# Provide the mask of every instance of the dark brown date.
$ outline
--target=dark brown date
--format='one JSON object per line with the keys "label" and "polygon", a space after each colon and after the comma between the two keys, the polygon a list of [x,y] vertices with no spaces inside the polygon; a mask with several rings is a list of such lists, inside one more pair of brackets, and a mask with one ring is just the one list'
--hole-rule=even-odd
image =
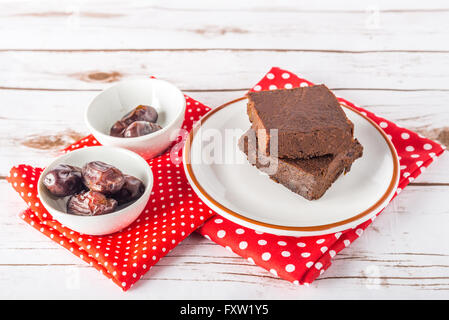
{"label": "dark brown date", "polygon": [[92,162],[86,163],[82,169],[82,174],[84,183],[90,190],[103,193],[104,194],[112,194],[118,192],[123,186],[125,182],[124,176],[120,170],[113,166],[100,161],[94,161]]}
{"label": "dark brown date", "polygon": [[118,204],[116,200],[111,198],[107,198],[104,194],[94,191],[86,191],[79,194],[71,196],[67,203],[67,212],[71,214],[87,216],[92,216],[101,215],[113,212],[117,208]]}
{"label": "dark brown date", "polygon": [[68,196],[80,191],[83,188],[81,168],[73,166],[62,164],[58,164],[55,168],[48,172],[44,178],[43,183],[49,191],[53,195],[60,197]]}
{"label": "dark brown date", "polygon": [[157,131],[161,129],[162,128],[158,124],[145,121],[136,121],[131,124],[127,127],[123,133],[123,136],[126,138],[137,137],[152,133]]}
{"label": "dark brown date", "polygon": [[111,196],[118,201],[119,205],[121,205],[129,202],[139,198],[143,194],[145,187],[142,181],[137,178],[133,176],[128,175],[124,175],[125,182],[122,188],[115,194]]}
{"label": "dark brown date", "polygon": [[111,127],[110,131],[110,135],[112,136],[119,137],[123,137],[124,130],[128,127],[127,126],[122,120],[118,121]]}
{"label": "dark brown date", "polygon": [[155,108],[148,106],[144,105],[140,105],[125,115],[121,120],[127,126],[136,121],[141,121],[156,122],[158,118],[158,114]]}

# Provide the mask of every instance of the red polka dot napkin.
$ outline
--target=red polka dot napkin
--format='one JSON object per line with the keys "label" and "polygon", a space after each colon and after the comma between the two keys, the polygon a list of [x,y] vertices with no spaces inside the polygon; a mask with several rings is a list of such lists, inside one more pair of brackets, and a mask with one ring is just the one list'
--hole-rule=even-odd
{"label": "red polka dot napkin", "polygon": [[[199,230],[202,235],[269,271],[273,274],[297,284],[309,284],[327,269],[331,264],[331,260],[336,254],[362,235],[364,230],[371,224],[374,219],[369,220],[352,229],[324,236],[308,237],[299,237],[278,236],[259,232],[240,226],[221,217],[217,216],[207,221]],[[340,101],[360,111],[378,124],[386,133],[393,143],[398,153],[400,160],[401,175],[399,185],[395,196],[428,167],[434,158],[442,154],[444,149],[441,145],[393,123],[361,108],[355,106],[347,100],[339,98]],[[309,81],[299,78],[294,74],[279,68],[272,68],[259,83],[252,88],[253,91],[270,90],[313,85]]]}
{"label": "red polka dot napkin", "polygon": [[[194,193],[187,182],[181,163],[173,163],[168,152],[156,158],[148,161],[152,169],[155,181],[150,199],[144,211],[134,223],[120,232],[106,236],[89,236],[80,234],[63,226],[53,219],[42,206],[37,196],[36,184],[42,169],[21,165],[12,168],[8,180],[29,206],[21,215],[23,220],[94,267],[124,290],[128,289],[162,257],[193,231],[202,225],[197,231],[208,238],[269,271],[275,275],[298,284],[310,283],[330,266],[332,258],[340,251],[361,235],[372,219],[353,229],[324,236],[302,238],[279,236],[257,232],[231,222],[217,215],[205,205],[201,201]],[[419,175],[444,149],[438,144],[353,105],[345,100],[339,99],[347,104],[363,112],[381,126],[391,138],[400,155],[401,169],[401,178],[397,194],[411,181]],[[252,90],[266,90],[311,85],[311,83],[287,71],[274,67]],[[211,109],[186,96],[187,110],[183,128],[189,131],[194,122]],[[66,148],[64,152],[100,144],[92,136],[88,136]],[[180,160],[181,150],[176,149]],[[176,147],[182,146],[179,139]]]}
{"label": "red polka dot napkin", "polygon": [[[176,152],[168,152],[158,157],[148,161],[154,175],[154,184],[149,201],[144,211],[134,223],[120,232],[105,236],[90,236],[77,233],[65,227],[53,219],[42,205],[37,195],[37,182],[43,169],[25,165],[20,165],[12,168],[7,179],[30,207],[20,215],[23,220],[94,267],[124,290],[128,289],[138,280],[156,263],[179,243],[215,213],[203,204],[197,197],[190,187],[186,179],[181,162],[181,136],[173,148]],[[192,128],[193,123],[211,109],[186,96],[187,109],[183,128],[188,131]],[[62,151],[67,152],[81,148],[100,145],[91,135],[80,140]]]}

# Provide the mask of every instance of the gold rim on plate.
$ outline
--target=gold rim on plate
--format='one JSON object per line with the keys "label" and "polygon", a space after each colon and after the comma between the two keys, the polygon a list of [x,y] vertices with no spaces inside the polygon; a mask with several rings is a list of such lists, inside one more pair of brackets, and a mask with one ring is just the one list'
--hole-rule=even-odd
{"label": "gold rim on plate", "polygon": [[230,105],[248,98],[242,97],[224,104],[208,112],[190,132],[185,141],[183,156],[184,156],[184,164],[191,181],[204,198],[231,216],[262,227],[290,231],[302,231],[306,232],[321,231],[344,225],[360,219],[375,211],[393,192],[398,178],[399,170],[399,160],[395,149],[392,143],[383,130],[373,121],[359,111],[345,104],[340,105],[354,112],[366,120],[379,131],[389,147],[393,160],[393,173],[392,178],[388,187],[384,194],[371,206],[362,212],[357,214],[350,218],[333,223],[315,226],[303,226],[299,227],[293,226],[284,226],[267,223],[246,217],[228,208],[217,201],[207,193],[198,181],[193,172],[191,164],[191,146],[196,133],[204,122],[208,120],[212,115]]}

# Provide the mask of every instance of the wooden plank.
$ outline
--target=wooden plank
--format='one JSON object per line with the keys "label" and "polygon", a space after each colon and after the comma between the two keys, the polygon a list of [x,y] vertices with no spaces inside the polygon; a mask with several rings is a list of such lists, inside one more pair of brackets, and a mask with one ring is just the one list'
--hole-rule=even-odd
{"label": "wooden plank", "polygon": [[398,1],[389,2],[383,1],[373,4],[357,3],[351,0],[337,6],[330,0],[317,6],[305,1],[295,3],[280,1],[252,1],[246,4],[239,1],[215,1],[209,4],[202,1],[194,1],[188,5],[179,0],[169,4],[161,1],[135,1],[131,4],[113,1],[103,2],[65,2],[63,6],[59,1],[29,2],[19,6],[11,2],[2,3],[2,16],[0,32],[0,48],[7,49],[130,49],[175,48],[279,48],[321,50],[341,50],[344,42],[344,50],[364,51],[369,50],[449,50],[446,32],[449,26],[447,3],[442,1],[405,4]]}
{"label": "wooden plank", "polygon": [[[377,228],[376,233],[380,236],[376,243],[381,247],[393,250],[397,247],[407,248],[413,252],[445,254],[447,241],[440,241],[449,237],[446,231],[446,223],[449,218],[448,214],[449,208],[441,205],[446,199],[449,186],[431,186],[409,185],[387,208],[381,217],[389,217],[387,223]],[[33,234],[33,229],[26,230],[24,224],[17,215],[26,208],[25,204],[4,179],[0,181],[0,201],[3,211],[0,217],[0,225],[2,229],[0,236],[0,248],[12,248],[11,243],[23,243],[23,248],[32,247],[36,237],[27,243],[28,234]],[[431,234],[433,235],[423,241],[422,235]],[[372,239],[367,236],[362,239],[368,239],[366,246]],[[395,246],[386,245],[391,242],[396,242]],[[378,251],[374,245],[371,250]],[[41,240],[46,238],[41,236]]]}
{"label": "wooden plank", "polygon": [[[21,163],[25,163],[37,166],[45,166],[56,156],[58,150],[89,133],[83,122],[84,109],[97,92],[85,91],[56,91],[0,90],[0,99],[4,106],[12,106],[0,109],[0,176],[6,176],[12,166]],[[419,132],[432,138],[438,138],[439,134],[443,143],[449,145],[447,138],[444,134],[448,132],[449,110],[445,104],[449,97],[449,92],[441,92],[437,94],[430,92],[407,92],[344,90],[340,90],[336,93],[403,126]],[[428,169],[416,182],[424,183],[449,183],[449,173],[447,169],[449,162],[449,156],[447,153]],[[186,91],[186,93],[210,106],[217,106],[243,95],[245,91],[218,91],[192,92]]]}
{"label": "wooden plank", "polygon": [[[238,53],[226,51],[208,51],[206,52],[176,52],[126,53],[108,53],[107,59],[101,53],[50,53],[46,52],[6,53],[1,54],[6,62],[0,75],[0,83],[4,89],[25,88],[29,91],[42,90],[53,92],[55,97],[66,96],[61,91],[98,90],[118,80],[146,76],[151,73],[173,82],[189,93],[193,91],[201,97],[206,96],[202,101],[213,106],[225,102],[227,97],[235,97],[245,92],[238,87],[247,88],[264,74],[266,68],[265,60],[275,63],[281,60],[293,70],[317,82],[323,82],[334,89],[336,93],[389,118],[408,128],[415,129],[432,138],[438,138],[448,146],[448,133],[447,126],[449,114],[445,103],[448,90],[441,78],[441,68],[449,65],[446,54],[387,53],[364,54],[362,59],[352,59],[349,54],[285,52],[281,53],[263,52],[262,59],[259,52]],[[89,103],[83,97],[93,97],[95,93],[88,92],[79,94],[82,100],[76,104],[71,96],[62,113],[56,106],[44,113],[46,118],[53,113],[63,116],[71,109],[76,110]],[[186,61],[186,68],[180,73],[177,67],[169,68],[178,60]],[[224,69],[222,65],[217,66],[216,60],[230,59],[233,66]],[[8,114],[18,111],[23,114],[35,114],[19,107],[2,111]],[[376,63],[386,66],[375,74],[370,66]],[[166,59],[174,62],[161,67],[159,61]],[[51,68],[44,64],[49,60],[54,61]],[[403,108],[407,108],[409,114],[414,116],[404,116]],[[42,99],[36,99],[40,104],[34,108],[42,108]],[[84,72],[75,66],[83,64]],[[403,61],[402,65],[396,65],[395,61]],[[303,67],[297,65],[297,61],[302,61]],[[205,68],[196,68],[200,62]],[[428,68],[430,63],[435,64],[434,68]],[[67,66],[68,59],[74,63]],[[218,80],[210,82],[211,76]],[[357,88],[346,89],[356,84]],[[67,119],[82,119],[78,116]],[[67,103],[61,97],[61,104]],[[10,103],[16,105],[21,101]],[[22,71],[17,71],[18,65]],[[130,66],[129,60],[134,61]]]}
{"label": "wooden plank", "polygon": [[[276,278],[271,274],[196,234],[189,237],[151,269],[138,284],[124,297],[169,298],[190,298],[192,293],[191,288],[195,288],[195,298],[246,298],[250,297],[265,298],[299,298],[305,294],[310,298],[316,297],[325,298],[381,298],[385,296],[407,298],[432,298],[445,297],[449,288],[448,268],[449,258],[446,248],[449,237],[444,226],[449,223],[448,209],[441,206],[448,192],[448,186],[432,187],[411,186],[405,190],[367,230],[360,239],[335,257],[334,263],[310,288],[298,287]],[[0,202],[4,203],[5,198],[11,199],[0,221],[0,287],[6,289],[0,291],[1,297],[70,297],[82,295],[88,298],[112,298],[122,296],[121,291],[91,268],[64,249],[55,244],[30,227],[17,222],[16,211],[19,200],[8,192],[6,183],[0,182]]]}
{"label": "wooden plank", "polygon": [[[86,266],[76,265],[58,265],[0,266],[0,287],[5,289],[0,294],[1,298],[66,298],[83,297],[83,299],[197,299],[316,299],[377,299],[393,298],[404,299],[428,299],[447,298],[448,283],[447,273],[435,272],[433,266],[421,267],[422,276],[409,275],[405,272],[416,272],[419,268],[406,270],[400,264],[388,270],[399,270],[403,275],[387,275],[382,263],[378,267],[369,262],[354,274],[330,275],[331,271],[335,272],[338,263],[341,270],[353,269],[354,261],[336,262],[332,269],[315,282],[310,287],[296,286],[283,280],[275,279],[268,271],[261,275],[252,275],[258,267],[241,265],[224,268],[227,271],[219,271],[224,264],[212,265],[205,262],[198,264],[199,268],[161,265],[154,268],[129,291],[125,294],[111,282],[99,275],[97,271]],[[384,265],[393,265],[390,261]],[[181,250],[180,246],[174,250]]]}
{"label": "wooden plank", "polygon": [[287,69],[316,83],[326,83],[330,88],[347,89],[366,89],[375,90],[382,89],[394,91],[403,90],[411,91],[424,90],[439,95],[441,91],[449,91],[446,74],[449,70],[449,53],[387,52],[361,53],[312,52],[290,51],[275,52],[271,51],[247,51],[239,52],[227,50],[183,51],[169,51],[159,50],[147,52],[0,52],[0,89],[13,89],[18,88],[55,90],[99,90],[119,80],[152,75],[172,81],[185,90],[198,90],[245,89],[251,86],[257,81],[274,65]]}
{"label": "wooden plank", "polygon": [[449,9],[444,1],[378,1],[373,5],[355,1],[288,2],[275,0],[241,1],[215,1],[210,5],[198,0],[184,1],[133,1],[132,6],[116,0],[82,2],[68,0],[62,4],[58,1],[24,2],[2,1],[0,13],[0,101],[0,202],[2,206],[0,221],[0,298],[193,298],[247,299],[360,298],[447,298],[449,289],[447,242],[448,209],[446,205],[449,180],[449,157],[447,153],[395,199],[359,240],[337,256],[332,267],[309,288],[298,287],[284,281],[197,235],[189,237],[147,273],[140,283],[125,295],[117,287],[72,255],[20,221],[16,214],[26,206],[3,179],[10,167],[19,161],[43,166],[52,159],[60,147],[87,133],[82,118],[84,108],[100,89],[119,80],[153,74],[173,82],[190,95],[211,106],[216,106],[242,95],[272,64],[288,68],[314,81],[327,83],[337,94],[402,125],[449,144],[447,71],[449,47],[447,36]]}

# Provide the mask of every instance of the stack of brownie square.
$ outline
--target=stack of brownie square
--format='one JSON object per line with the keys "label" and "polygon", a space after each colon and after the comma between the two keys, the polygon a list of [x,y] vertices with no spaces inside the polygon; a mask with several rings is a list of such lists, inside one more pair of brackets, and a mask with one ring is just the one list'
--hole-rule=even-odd
{"label": "stack of brownie square", "polygon": [[239,140],[239,147],[247,156],[250,163],[269,175],[271,179],[309,200],[320,199],[341,173],[349,171],[353,162],[362,156],[363,147],[353,135],[354,125],[346,116],[334,94],[324,85],[313,85],[315,86],[248,93],[248,99],[247,112],[252,126]]}

